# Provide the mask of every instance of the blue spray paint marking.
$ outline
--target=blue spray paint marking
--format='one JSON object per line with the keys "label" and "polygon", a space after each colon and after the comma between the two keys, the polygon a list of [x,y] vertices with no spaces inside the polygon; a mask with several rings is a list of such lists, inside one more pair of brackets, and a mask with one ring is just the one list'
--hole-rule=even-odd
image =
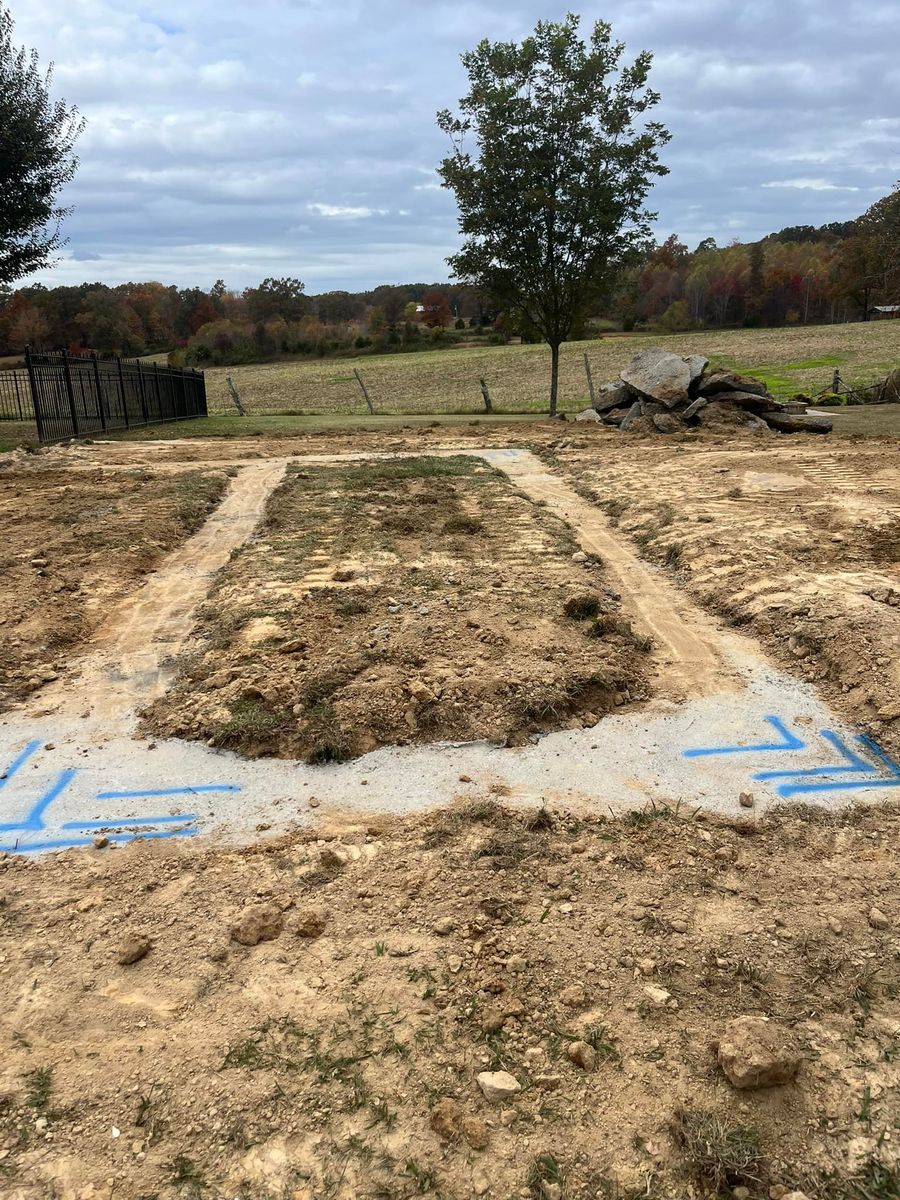
{"label": "blue spray paint marking", "polygon": [[[23,844],[13,843],[0,844],[0,851],[15,854],[23,854],[51,850],[78,847],[88,847],[93,845],[93,839],[75,838],[65,839],[61,838]],[[108,834],[109,841],[116,844],[132,842],[139,839],[165,839],[195,836],[199,831],[193,828],[152,831],[136,834]]]}
{"label": "blue spray paint marking", "polygon": [[47,809],[68,786],[77,773],[73,768],[62,771],[55,784],[51,786],[35,804],[23,821],[12,823],[0,824],[0,831],[4,832],[19,831],[39,831],[45,828],[43,816]]}
{"label": "blue spray paint marking", "polygon": [[97,799],[117,799],[155,797],[175,795],[190,795],[202,793],[236,793],[242,790],[239,785],[199,785],[195,787],[182,787],[167,789],[156,789],[132,791],[117,791],[101,792],[97,794]]}
{"label": "blue spray paint marking", "polygon": [[34,754],[41,744],[37,739],[28,743],[22,752],[17,756],[6,770],[0,776],[0,789],[2,789],[24,764],[32,754]]}
{"label": "blue spray paint marking", "polygon": [[850,773],[871,770],[871,764],[857,754],[831,730],[821,730],[820,735],[840,753],[848,765],[838,766],[827,766],[811,768],[776,771],[763,771],[754,775],[753,779],[758,781],[780,778],[827,776],[839,773]]}
{"label": "blue spray paint marking", "polygon": [[72,821],[64,823],[62,829],[116,829],[131,826],[180,823],[189,824],[197,821],[197,816],[192,814],[139,817],[111,818],[102,820]]}
{"label": "blue spray paint marking", "polygon": [[782,720],[775,716],[768,715],[763,719],[771,725],[782,738],[781,742],[771,743],[691,749],[682,752],[683,757],[690,758],[741,753],[754,753],[801,750],[806,748],[806,743],[791,732]]}

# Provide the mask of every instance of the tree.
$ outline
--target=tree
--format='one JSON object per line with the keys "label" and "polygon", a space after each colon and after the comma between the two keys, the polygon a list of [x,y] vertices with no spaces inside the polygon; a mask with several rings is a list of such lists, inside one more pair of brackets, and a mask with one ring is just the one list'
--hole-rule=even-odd
{"label": "tree", "polygon": [[0,5],[0,285],[7,284],[48,265],[55,251],[63,244],[60,223],[69,210],[55,203],[61,188],[73,178],[78,163],[71,151],[84,124],[76,108],[51,99],[52,65],[42,74],[36,53],[12,46],[13,22],[10,14]]}
{"label": "tree", "polygon": [[[626,257],[649,241],[651,215],[643,207],[653,177],[667,173],[656,152],[670,137],[661,124],[641,119],[660,99],[647,85],[652,56],[644,51],[629,65],[622,65],[624,45],[612,41],[610,24],[598,20],[587,45],[578,36],[579,19],[571,13],[562,23],[542,22],[522,44],[482,42],[462,58],[471,85],[456,117],[447,110],[438,113],[438,125],[451,139],[454,148],[438,169],[444,186],[456,193],[463,247],[448,260],[456,277],[483,288],[509,313],[536,329],[551,349],[550,413],[557,412],[559,347]],[[475,155],[464,148],[468,134],[476,138]]]}
{"label": "tree", "polygon": [[257,288],[247,289],[244,293],[250,319],[257,323],[280,317],[287,321],[297,321],[307,314],[310,304],[304,293],[304,283],[295,278],[277,278],[268,277]]}
{"label": "tree", "polygon": [[433,290],[426,293],[421,302],[423,309],[421,319],[424,324],[431,328],[444,328],[451,322],[451,311],[446,294],[437,290]]}

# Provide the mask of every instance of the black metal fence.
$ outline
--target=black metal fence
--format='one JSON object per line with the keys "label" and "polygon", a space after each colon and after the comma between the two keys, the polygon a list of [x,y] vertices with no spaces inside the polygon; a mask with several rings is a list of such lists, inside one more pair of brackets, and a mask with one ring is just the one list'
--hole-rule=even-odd
{"label": "black metal fence", "polygon": [[45,443],[137,427],[207,416],[205,381],[202,372],[145,364],[137,360],[99,359],[96,355],[80,356],[65,353],[39,354],[26,351],[26,364],[34,416],[40,441]]}
{"label": "black metal fence", "polygon": [[0,421],[30,421],[34,419],[34,415],[29,378],[27,371],[20,369],[0,370]]}

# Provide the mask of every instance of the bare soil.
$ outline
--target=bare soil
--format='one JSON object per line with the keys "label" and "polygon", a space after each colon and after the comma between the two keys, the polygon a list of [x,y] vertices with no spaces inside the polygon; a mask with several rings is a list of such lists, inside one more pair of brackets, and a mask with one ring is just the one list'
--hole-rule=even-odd
{"label": "bare soil", "polygon": [[[866,1200],[900,1195],[900,999],[897,812],[884,808],[826,817],[799,810],[759,822],[719,823],[659,808],[608,821],[506,810],[491,797],[476,797],[423,819],[340,826],[239,852],[147,843],[59,855],[39,863],[8,857],[0,860],[0,920],[4,932],[0,988],[0,1191],[15,1200],[229,1196],[298,1200],[362,1197],[597,1197],[780,1196],[797,1187],[818,1200]],[[735,1090],[722,1074],[714,1053],[727,1021],[742,1015],[762,1015],[798,1046],[803,1060],[795,1081],[771,1088]],[[510,1073],[522,1090],[499,1102],[485,1100],[476,1076],[499,1069]],[[250,947],[231,932],[252,925],[250,905],[267,905],[266,939]]]}
{"label": "bare soil", "polygon": [[162,474],[141,466],[128,470],[68,470],[59,455],[24,457],[0,470],[0,655],[4,668],[0,678],[0,711],[19,701],[63,671],[75,651],[102,625],[110,608],[154,569],[162,558],[204,522],[229,482],[222,471],[184,470]]}
{"label": "bare soil", "polygon": [[643,660],[650,648],[620,613],[620,603],[596,562],[574,562],[577,545],[564,522],[531,502],[479,458],[452,456],[292,469],[270,502],[258,535],[221,571],[201,615],[199,652],[189,657],[175,686],[145,713],[144,730],[155,735],[198,738],[251,755],[275,755],[317,762],[340,761],[384,745],[450,740],[520,744],[531,734],[568,725],[594,724],[600,715],[648,696]]}
{"label": "bare soil", "polygon": [[900,751],[900,442],[828,442],[803,439],[742,437],[710,442],[668,442],[658,438],[618,443],[614,454],[607,447],[561,442],[544,452],[649,558],[667,566],[694,599],[753,634],[775,657],[805,678],[817,683],[839,712],[875,736],[888,750]]}

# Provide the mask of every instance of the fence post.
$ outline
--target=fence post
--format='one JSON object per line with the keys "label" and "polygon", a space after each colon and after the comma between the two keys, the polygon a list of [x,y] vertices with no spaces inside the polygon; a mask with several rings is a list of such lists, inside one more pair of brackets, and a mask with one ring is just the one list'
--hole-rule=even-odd
{"label": "fence post", "polygon": [[587,379],[591,408],[595,407],[595,393],[590,363],[587,351],[584,354],[584,362]]}
{"label": "fence post", "polygon": [[121,357],[117,357],[117,364],[119,388],[125,427],[127,430],[130,425],[128,414],[126,393],[125,389],[124,376]]}
{"label": "fence post", "polygon": [[32,403],[39,442],[44,440],[43,414],[39,400],[36,377],[30,346],[25,347],[25,358],[32,398]]}
{"label": "fence post", "polygon": [[363,381],[358,369],[354,368],[354,373],[361,389],[366,403],[368,407],[370,414],[374,415],[375,411],[365,384]]}
{"label": "fence post", "polygon": [[182,418],[184,418],[188,415],[187,386],[186,372],[182,369],[179,374],[181,384]]}
{"label": "fence post", "polygon": [[[20,390],[18,372],[14,369],[12,373],[16,396],[17,408],[20,421],[24,419]],[[27,360],[28,351],[26,348],[26,358]]]}
{"label": "fence post", "polygon": [[195,370],[195,374],[198,378],[199,408],[201,415],[208,416],[208,410],[205,379],[205,374],[201,371]]}
{"label": "fence post", "polygon": [[139,399],[143,423],[145,425],[149,424],[149,420],[146,399],[144,378],[140,359],[137,362],[137,370],[140,396]]}
{"label": "fence post", "polygon": [[77,411],[75,402],[74,391],[69,361],[68,351],[62,351],[64,379],[72,426],[73,434],[74,437],[80,437],[80,432],[78,422]]}
{"label": "fence post", "polygon": [[103,432],[107,432],[107,420],[105,410],[102,383],[98,358],[96,352],[92,350],[91,355],[93,366],[95,385],[97,397],[97,409]]}
{"label": "fence post", "polygon": [[157,410],[158,419],[163,420],[161,390],[160,383],[159,364],[154,361],[154,377]]}
{"label": "fence post", "polygon": [[480,386],[484,402],[486,413],[493,413],[491,398],[485,378],[480,378]]}

